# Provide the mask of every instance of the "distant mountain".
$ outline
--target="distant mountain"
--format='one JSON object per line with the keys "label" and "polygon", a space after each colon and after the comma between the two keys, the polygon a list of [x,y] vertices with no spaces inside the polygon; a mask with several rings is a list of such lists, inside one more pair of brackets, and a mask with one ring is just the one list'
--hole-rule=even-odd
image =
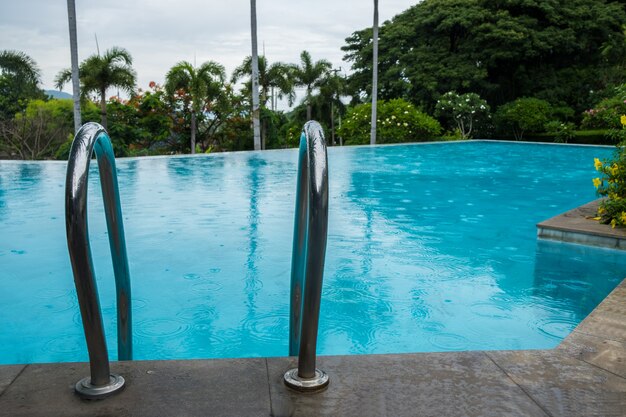
{"label": "distant mountain", "polygon": [[44,90],[44,93],[54,99],[72,99],[72,95],[61,91],[51,90]]}

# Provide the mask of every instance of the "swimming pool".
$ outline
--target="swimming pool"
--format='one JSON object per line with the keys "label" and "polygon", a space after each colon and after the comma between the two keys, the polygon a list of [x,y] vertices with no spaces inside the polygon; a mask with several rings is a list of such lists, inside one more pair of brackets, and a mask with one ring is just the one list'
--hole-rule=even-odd
{"label": "swimming pool", "polygon": [[[593,158],[611,156],[610,148],[473,141],[449,143],[329,149],[330,199],[329,232],[318,346],[319,354],[388,353],[488,349],[535,349],[555,347],[626,275],[625,252],[536,240],[536,223],[593,199]],[[134,349],[136,359],[210,358],[287,355],[289,281],[295,190],[296,150],[118,160],[118,171],[133,289]],[[26,163],[2,161],[0,173],[0,363],[85,361],[87,356],[65,239],[64,206],[65,162]],[[94,163],[89,192],[91,241],[111,359],[116,358],[114,286],[100,190]]]}

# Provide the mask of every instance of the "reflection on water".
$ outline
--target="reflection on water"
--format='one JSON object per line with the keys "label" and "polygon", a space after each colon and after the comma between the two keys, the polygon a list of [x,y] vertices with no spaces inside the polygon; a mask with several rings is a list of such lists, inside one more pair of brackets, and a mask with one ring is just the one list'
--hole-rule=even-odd
{"label": "reflection on water", "polygon": [[[536,240],[536,223],[594,198],[592,158],[609,156],[611,149],[465,142],[436,145],[329,149],[330,203],[328,241],[318,351],[322,354],[378,353],[478,349],[524,349],[553,347],[626,275],[625,253]],[[288,354],[288,311],[296,177],[297,150],[256,153],[250,152],[206,156],[118,160],[119,179],[133,286],[136,358],[143,359],[272,356]],[[0,327],[0,363],[86,360],[86,356],[65,240],[63,202],[64,164],[8,164],[0,164],[0,309],[5,325]],[[89,220],[91,241],[110,352],[115,359],[115,291],[100,190],[94,164],[89,187]],[[27,295],[32,287],[39,290],[37,301]]]}

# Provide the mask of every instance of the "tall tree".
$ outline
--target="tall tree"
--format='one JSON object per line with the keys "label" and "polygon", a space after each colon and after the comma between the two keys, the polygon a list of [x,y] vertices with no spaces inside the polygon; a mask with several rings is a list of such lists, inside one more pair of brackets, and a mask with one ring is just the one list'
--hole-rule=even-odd
{"label": "tall tree", "polygon": [[76,17],[75,0],[67,0],[70,44],[72,82],[73,100],[74,129],[76,134],[81,126],[80,88],[78,57],[77,35],[76,22]]}
{"label": "tall tree", "polygon": [[[623,30],[626,14],[623,4],[604,0],[511,0],[503,1],[481,0],[424,0],[380,26],[378,94],[380,99],[405,98],[429,111],[433,111],[438,97],[449,91],[477,93],[495,107],[520,97],[535,96],[559,105],[565,104],[580,112],[589,107],[593,98],[589,91],[596,92],[617,83],[626,82],[626,70],[623,59],[626,54],[625,36]],[[355,96],[368,96],[371,90],[373,55],[372,28],[366,28],[351,35],[343,49],[352,65],[351,86]]]}
{"label": "tall tree", "polygon": [[372,145],[376,144],[377,102],[378,74],[378,0],[374,0],[373,36],[373,40],[372,81],[372,91],[371,96],[372,104],[371,121],[370,144]]}
{"label": "tall tree", "polygon": [[312,108],[311,106],[313,89],[319,87],[320,82],[331,68],[331,64],[326,60],[320,60],[313,63],[310,53],[306,50],[301,53],[300,57],[301,61],[300,66],[295,66],[293,69],[294,84],[298,86],[302,86],[306,88],[306,93],[304,101],[307,106],[307,120],[311,119]]}
{"label": "tall tree", "polygon": [[[291,75],[292,66],[278,62],[268,66],[267,60],[264,56],[260,56],[258,62],[258,76],[260,91],[260,107],[266,108],[268,99],[274,100],[274,93],[281,98],[286,97],[291,105],[295,99],[294,87]],[[252,61],[251,57],[246,57],[241,65],[234,70],[231,82],[235,83],[246,76],[250,77],[249,81],[245,83],[243,93],[251,97]],[[260,119],[262,149],[266,149],[267,133],[267,124],[264,116]]]}
{"label": "tall tree", "polygon": [[[129,52],[123,48],[113,47],[105,52],[101,57],[99,54],[92,55],[82,62],[79,68],[79,72],[81,84],[81,96],[84,98],[93,93],[98,95],[100,99],[101,115],[101,121],[104,128],[107,129],[106,92],[109,88],[116,87],[133,96],[136,82],[136,74],[132,66],[132,58]],[[61,89],[66,83],[72,79],[72,69],[63,69],[54,80],[57,88]]]}
{"label": "tall tree", "polygon": [[[258,75],[260,91],[260,106],[266,106],[271,94],[272,89],[275,89],[279,98],[286,97],[291,105],[295,99],[294,87],[291,75],[292,65],[276,62],[269,65],[265,56],[259,56],[258,63]],[[234,83],[247,76],[251,79],[246,82],[246,88],[250,92],[252,68],[252,61],[251,57],[246,57],[241,65],[234,70],[232,77],[232,82]]]}
{"label": "tall tree", "polygon": [[35,61],[29,56],[23,52],[6,50],[0,51],[0,119],[10,119],[17,113],[23,111],[26,107],[30,99],[39,99],[44,98],[43,91],[39,88],[40,80],[40,71]]}
{"label": "tall tree", "polygon": [[250,0],[251,6],[251,40],[252,54],[251,58],[252,86],[252,116],[254,140],[254,150],[261,150],[260,118],[259,95],[259,81],[258,58],[257,35],[256,3],[256,0]]}
{"label": "tall tree", "polygon": [[191,138],[190,143],[191,153],[195,154],[198,115],[202,113],[206,108],[207,104],[216,98],[225,80],[225,71],[223,66],[213,61],[207,61],[197,68],[185,61],[181,61],[169,70],[166,76],[166,81],[165,88],[168,95],[173,96],[177,91],[181,91],[188,96],[188,104],[191,115]]}

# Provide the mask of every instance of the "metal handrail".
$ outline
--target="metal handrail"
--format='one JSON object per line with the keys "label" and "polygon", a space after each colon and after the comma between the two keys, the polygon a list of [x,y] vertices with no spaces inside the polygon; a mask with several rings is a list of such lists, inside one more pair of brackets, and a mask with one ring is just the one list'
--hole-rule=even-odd
{"label": "metal handrail", "polygon": [[284,379],[286,385],[300,391],[310,391],[323,389],[328,385],[329,379],[326,373],[316,368],[316,353],[319,317],[328,225],[328,181],[327,148],[322,128],[316,121],[309,121],[304,126],[300,141],[293,245],[291,279],[289,356],[298,355],[298,367],[285,372]]}
{"label": "metal handrail", "polygon": [[132,332],[130,279],[114,154],[109,136],[104,128],[96,123],[86,123],[77,133],[71,147],[67,170],[65,200],[67,241],[90,362],[90,376],[78,381],[75,387],[77,394],[84,398],[97,399],[111,395],[124,387],[124,377],[110,373],[109,361],[89,240],[87,212],[87,197],[89,166],[94,150],[97,158],[116,286],[117,308],[118,360],[132,360]]}

